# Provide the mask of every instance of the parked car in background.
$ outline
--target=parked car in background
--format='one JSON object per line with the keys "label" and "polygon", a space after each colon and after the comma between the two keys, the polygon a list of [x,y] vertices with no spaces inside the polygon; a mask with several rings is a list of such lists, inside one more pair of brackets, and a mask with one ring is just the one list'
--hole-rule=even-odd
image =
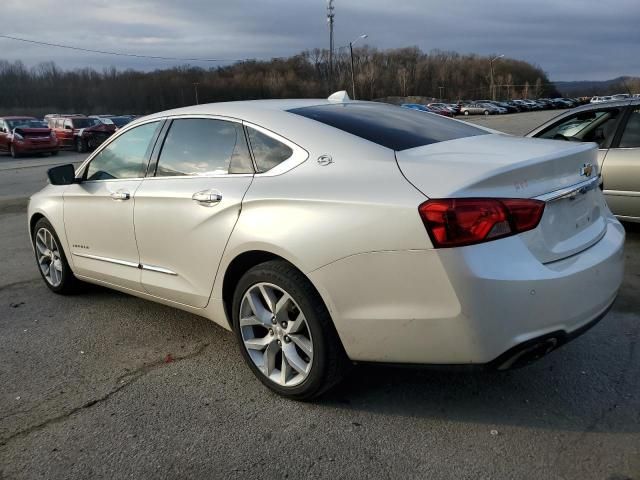
{"label": "parked car in background", "polygon": [[28,210],[28,227],[37,267],[46,286],[55,293],[70,293],[81,279],[205,316],[233,332],[244,361],[259,380],[279,394],[300,400],[315,397],[340,382],[350,362],[457,365],[504,369],[522,366],[556,349],[600,320],[614,302],[624,274],[624,229],[607,208],[595,172],[584,167],[596,161],[595,145],[509,136],[444,117],[375,102],[353,102],[342,92],[325,99],[249,101],[199,105],[150,115],[121,129],[76,169],[68,164],[49,170],[50,185],[31,197]]}
{"label": "parked car in background", "polygon": [[618,218],[629,221],[640,222],[640,99],[614,102],[594,103],[579,107],[554,118],[533,130],[526,136],[577,142],[594,142],[599,145],[598,156],[598,166],[602,176],[602,184],[609,207]]}
{"label": "parked car in background", "polygon": [[466,104],[461,107],[461,114],[468,115],[482,114],[487,115],[500,113],[497,107],[493,105],[486,103],[469,103],[471,104]]}
{"label": "parked car in background", "polygon": [[94,149],[101,144],[116,131],[116,127],[113,123],[109,124],[105,124],[98,119],[82,116],[58,116],[52,115],[47,117],[48,126],[56,133],[62,148],[71,148],[80,153],[83,153]]}
{"label": "parked car in background", "polygon": [[12,157],[16,158],[23,155],[27,155],[48,153],[52,155],[57,155],[59,150],[59,143],[55,133],[49,128],[45,122],[32,117],[7,116],[5,117],[0,117],[0,152],[10,153]]}
{"label": "parked car in background", "polygon": [[121,116],[111,115],[91,115],[90,118],[98,118],[102,123],[107,124],[112,124],[116,126],[116,130],[122,128],[133,120],[133,116],[119,115]]}
{"label": "parked car in background", "polygon": [[428,103],[427,107],[439,114],[449,117],[453,117],[455,114],[455,110],[448,105],[444,103]]}
{"label": "parked car in background", "polygon": [[406,108],[423,112],[428,113],[432,113],[436,114],[437,112],[434,110],[422,104],[403,104],[399,105],[403,108]]}

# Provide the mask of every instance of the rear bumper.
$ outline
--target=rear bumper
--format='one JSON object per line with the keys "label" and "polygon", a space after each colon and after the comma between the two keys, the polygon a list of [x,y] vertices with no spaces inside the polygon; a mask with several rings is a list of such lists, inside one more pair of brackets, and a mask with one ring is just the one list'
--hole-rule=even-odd
{"label": "rear bumper", "polygon": [[25,154],[32,153],[48,153],[54,151],[58,151],[60,147],[59,147],[58,143],[47,143],[13,142],[14,148],[17,153]]}
{"label": "rear bumper", "polygon": [[[548,264],[542,264],[533,256],[521,238],[515,236],[488,243],[453,249],[366,253],[337,261],[308,274],[328,305],[345,350],[352,360],[391,363],[458,365],[482,364],[500,368],[517,353],[546,339],[555,338],[553,348],[565,343],[588,325],[604,315],[615,299],[623,277],[624,230],[617,220],[609,216],[605,234],[595,245],[571,257]],[[515,360],[505,367],[519,365]]]}

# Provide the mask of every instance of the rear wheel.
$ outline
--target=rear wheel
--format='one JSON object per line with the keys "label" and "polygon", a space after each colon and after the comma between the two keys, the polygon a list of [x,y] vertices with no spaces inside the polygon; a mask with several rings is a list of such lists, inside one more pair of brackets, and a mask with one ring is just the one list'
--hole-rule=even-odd
{"label": "rear wheel", "polygon": [[63,294],[72,293],[76,291],[80,283],[73,274],[62,249],[60,241],[51,224],[45,218],[41,218],[36,224],[33,233],[33,242],[36,260],[40,273],[48,288],[56,293]]}
{"label": "rear wheel", "polygon": [[464,113],[465,116],[468,116],[470,114],[468,110],[465,110]]}
{"label": "rear wheel", "polygon": [[491,113],[487,110],[484,110],[484,115],[488,115]]}
{"label": "rear wheel", "polygon": [[20,156],[20,155],[16,150],[14,145],[12,143],[10,146],[10,153],[13,158],[19,158]]}
{"label": "rear wheel", "polygon": [[324,303],[307,278],[291,265],[283,261],[275,260],[256,265],[239,280],[234,296],[232,308],[234,329],[244,360],[262,383],[280,395],[297,400],[306,400],[320,395],[340,381],[348,365],[348,361]]}
{"label": "rear wheel", "polygon": [[50,152],[51,156],[57,156],[59,153],[59,151],[57,150],[53,151]]}
{"label": "rear wheel", "polygon": [[86,140],[82,139],[83,138],[78,138],[76,141],[76,151],[79,153],[83,153],[87,152],[88,149]]}

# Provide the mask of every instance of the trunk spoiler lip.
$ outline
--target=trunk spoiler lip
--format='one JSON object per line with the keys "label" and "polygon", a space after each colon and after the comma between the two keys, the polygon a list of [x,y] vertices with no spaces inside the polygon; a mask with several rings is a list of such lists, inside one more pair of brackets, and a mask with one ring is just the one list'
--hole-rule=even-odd
{"label": "trunk spoiler lip", "polygon": [[570,186],[535,197],[534,199],[547,202],[558,200],[565,198],[574,198],[579,194],[583,194],[595,188],[599,185],[600,175],[599,175],[589,179]]}

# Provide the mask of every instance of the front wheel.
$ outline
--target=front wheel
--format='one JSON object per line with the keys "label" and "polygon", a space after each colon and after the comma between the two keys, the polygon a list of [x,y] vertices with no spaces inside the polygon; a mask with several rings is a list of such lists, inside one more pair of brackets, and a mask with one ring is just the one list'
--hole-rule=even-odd
{"label": "front wheel", "polygon": [[19,158],[20,156],[20,155],[16,150],[14,145],[12,143],[10,146],[10,153],[13,158]]}
{"label": "front wheel", "polygon": [[468,110],[465,110],[464,113],[465,116],[469,116],[469,114],[470,114]]}
{"label": "front wheel", "polygon": [[348,364],[347,359],[327,309],[316,290],[302,273],[284,261],[274,260],[257,265],[248,271],[239,281],[233,298],[233,326],[244,360],[262,383],[282,396],[298,400],[306,400],[319,396],[341,380]]}
{"label": "front wheel", "polygon": [[48,288],[56,293],[63,294],[72,293],[76,291],[80,283],[73,274],[62,249],[60,241],[55,231],[52,226],[45,218],[41,218],[36,224],[33,233],[33,243],[37,263],[40,273]]}
{"label": "front wheel", "polygon": [[58,150],[53,150],[55,151],[51,151],[50,154],[52,156],[56,156],[60,153],[59,152]]}
{"label": "front wheel", "polygon": [[491,113],[487,110],[484,110],[484,115],[488,115]]}

